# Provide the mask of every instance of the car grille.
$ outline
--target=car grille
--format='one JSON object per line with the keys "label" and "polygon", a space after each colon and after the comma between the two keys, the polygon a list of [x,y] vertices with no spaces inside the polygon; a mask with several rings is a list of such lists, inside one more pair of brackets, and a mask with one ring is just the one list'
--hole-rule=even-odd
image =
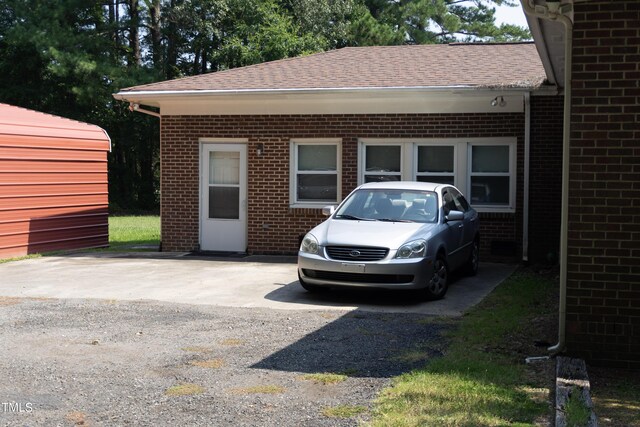
{"label": "car grille", "polygon": [[362,262],[369,261],[378,261],[384,259],[390,250],[386,248],[366,247],[333,246],[328,246],[326,249],[327,254],[331,259],[347,261],[358,261]]}
{"label": "car grille", "polygon": [[359,283],[375,283],[384,284],[407,283],[414,281],[414,275],[396,275],[374,274],[349,273],[330,271],[303,269],[303,274],[308,277],[320,280]]}

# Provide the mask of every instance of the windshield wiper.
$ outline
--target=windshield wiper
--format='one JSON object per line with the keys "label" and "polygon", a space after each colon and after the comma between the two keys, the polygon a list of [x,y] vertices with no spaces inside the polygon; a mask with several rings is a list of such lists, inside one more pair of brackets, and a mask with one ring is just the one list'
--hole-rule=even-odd
{"label": "windshield wiper", "polygon": [[378,220],[376,221],[389,222],[393,222],[410,223],[415,221],[399,219],[384,218],[380,218],[375,220]]}
{"label": "windshield wiper", "polygon": [[361,218],[353,215],[347,214],[342,214],[335,217],[338,219],[346,219],[350,220],[367,221],[373,221],[373,219],[367,218]]}

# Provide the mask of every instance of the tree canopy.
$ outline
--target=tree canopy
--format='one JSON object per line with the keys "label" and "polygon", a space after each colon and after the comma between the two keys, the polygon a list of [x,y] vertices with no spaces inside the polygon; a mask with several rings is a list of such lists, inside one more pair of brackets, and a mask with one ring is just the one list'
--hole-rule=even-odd
{"label": "tree canopy", "polygon": [[113,207],[127,211],[154,210],[158,207],[159,140],[157,119],[129,112],[126,105],[113,99],[112,94],[124,87],[226,69],[349,46],[438,43],[461,41],[505,42],[530,39],[528,30],[514,25],[495,25],[495,6],[504,4],[516,6],[515,0],[58,0],[0,0],[0,101],[96,124],[106,129],[112,139],[113,150],[109,157],[110,199]]}

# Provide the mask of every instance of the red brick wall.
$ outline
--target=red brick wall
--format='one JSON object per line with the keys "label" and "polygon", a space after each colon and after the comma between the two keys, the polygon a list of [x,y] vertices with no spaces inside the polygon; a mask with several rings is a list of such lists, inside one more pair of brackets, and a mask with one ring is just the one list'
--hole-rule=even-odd
{"label": "red brick wall", "polygon": [[614,0],[575,3],[574,49],[573,54],[573,107],[571,123],[571,149],[567,311],[567,342],[569,351],[586,358],[595,364],[640,368],[640,98],[640,3],[636,0]]}
{"label": "red brick wall", "polygon": [[[342,193],[345,197],[357,184],[357,138],[405,138],[518,137],[518,201],[516,214],[482,214],[483,254],[488,255],[491,239],[521,242],[522,180],[524,116],[518,112],[509,114],[421,115],[400,114],[396,115],[238,116],[163,116],[161,123],[161,186],[162,246],[165,251],[189,251],[197,249],[199,220],[198,174],[199,138],[248,138],[248,236],[250,253],[292,254],[297,251],[300,236],[324,219],[319,209],[290,209],[289,204],[289,145],[292,138],[342,138]],[[256,153],[257,144],[264,144],[264,153],[259,157]],[[519,256],[521,249],[517,247],[515,256]]]}
{"label": "red brick wall", "polygon": [[563,117],[563,96],[532,96],[531,101],[531,132],[530,155],[530,187],[529,220],[530,233],[529,244],[529,260],[534,263],[554,263],[558,261],[560,231],[561,198],[562,139]]}

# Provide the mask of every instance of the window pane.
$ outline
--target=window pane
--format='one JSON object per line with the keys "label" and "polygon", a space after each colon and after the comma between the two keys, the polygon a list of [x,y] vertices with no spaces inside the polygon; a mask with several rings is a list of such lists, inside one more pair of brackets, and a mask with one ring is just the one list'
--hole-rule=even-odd
{"label": "window pane", "polygon": [[398,181],[402,180],[400,175],[365,175],[364,179],[365,183],[374,182],[381,182]]}
{"label": "window pane", "polygon": [[239,187],[219,187],[211,186],[209,189],[209,219],[239,219]]}
{"label": "window pane", "polygon": [[312,171],[316,170],[329,171],[333,171],[337,170],[337,146],[324,144],[320,145],[308,145],[298,145],[298,171]]}
{"label": "window pane", "polygon": [[422,182],[429,182],[445,184],[454,185],[454,177],[452,176],[445,176],[431,175],[427,176],[421,175],[423,176],[417,176],[417,181]]}
{"label": "window pane", "polygon": [[418,172],[445,172],[454,173],[454,146],[420,146],[418,149]]}
{"label": "window pane", "polygon": [[488,173],[496,172],[509,173],[509,146],[505,145],[493,146],[483,146],[477,145],[472,147],[472,172]]}
{"label": "window pane", "polygon": [[239,184],[240,156],[240,152],[209,152],[209,184]]}
{"label": "window pane", "polygon": [[297,181],[298,185],[297,192],[297,201],[337,201],[337,176],[333,174],[297,174]]}
{"label": "window pane", "polygon": [[366,153],[365,170],[368,172],[400,172],[401,160],[401,146],[366,146]]}
{"label": "window pane", "polygon": [[484,176],[471,177],[471,204],[477,204],[500,205],[509,205],[509,196],[510,178],[505,176],[496,177]]}

